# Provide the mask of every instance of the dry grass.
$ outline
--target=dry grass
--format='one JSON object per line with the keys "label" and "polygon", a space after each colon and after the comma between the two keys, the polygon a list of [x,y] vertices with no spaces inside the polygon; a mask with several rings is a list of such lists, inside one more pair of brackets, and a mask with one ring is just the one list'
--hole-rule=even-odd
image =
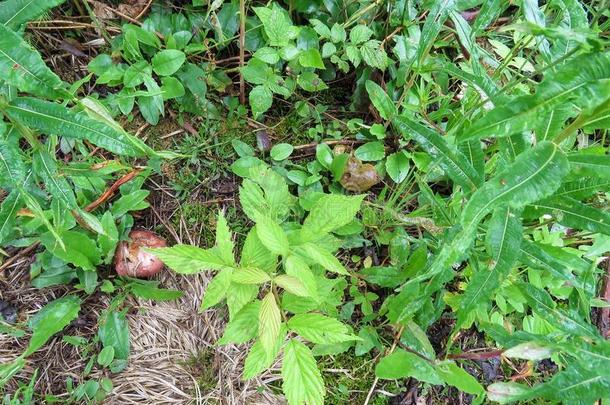
{"label": "dry grass", "polygon": [[[113,404],[278,404],[283,402],[267,389],[260,389],[278,378],[269,372],[257,380],[246,382],[241,380],[241,370],[247,351],[245,347],[229,346],[217,347],[213,344],[221,335],[225,323],[223,310],[211,310],[199,315],[197,310],[208,280],[205,275],[185,277],[168,272],[161,277],[163,287],[184,290],[184,296],[179,300],[167,302],[155,302],[133,298],[129,302],[131,308],[128,314],[131,342],[131,351],[128,368],[119,374],[111,375],[105,370],[94,370],[90,378],[107,376],[113,380],[114,390],[104,403]],[[53,394],[66,399],[65,382],[68,377],[82,382],[82,374],[88,359],[82,358],[77,349],[63,341],[60,336],[56,336],[38,352],[28,359],[27,365],[5,389],[6,394],[15,390],[18,381],[27,382],[37,367],[40,373],[35,387],[38,395]],[[24,320],[35,313],[47,302],[70,292],[67,287],[49,288],[38,290],[30,287],[26,268],[23,264],[10,272],[9,277],[0,280],[0,297],[18,308],[20,320]],[[108,305],[108,298],[101,295],[93,295],[85,300],[79,317],[63,333],[91,338],[95,335],[98,315]],[[0,334],[0,364],[5,364],[16,358],[28,344],[29,336],[17,339]]]}

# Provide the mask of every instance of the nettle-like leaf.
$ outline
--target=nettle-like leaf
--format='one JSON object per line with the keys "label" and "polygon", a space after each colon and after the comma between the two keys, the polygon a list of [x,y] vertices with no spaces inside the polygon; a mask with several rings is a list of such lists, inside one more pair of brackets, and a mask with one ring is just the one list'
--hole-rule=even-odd
{"label": "nettle-like leaf", "polygon": [[119,131],[112,127],[91,118],[85,113],[72,111],[59,104],[27,97],[22,97],[13,99],[5,111],[9,117],[46,134],[55,134],[74,139],[87,140],[114,153],[130,156],[151,156],[155,153],[139,139],[123,131]]}
{"label": "nettle-like leaf", "polygon": [[259,339],[264,350],[268,353],[272,352],[276,341],[280,333],[280,329],[282,322],[280,310],[278,306],[273,292],[268,292],[261,302],[259,313],[259,332],[258,330]]}
{"label": "nettle-like leaf", "polygon": [[[14,86],[22,91],[30,93],[37,96],[55,99],[70,96],[66,90],[67,86],[58,76],[49,69],[43,61],[39,53],[9,28],[0,23],[0,76],[6,83]],[[6,5],[13,2],[9,1],[0,3],[0,14],[0,18],[2,18],[2,10],[6,10]]]}
{"label": "nettle-like leaf", "polygon": [[292,317],[288,322],[288,328],[313,343],[324,344],[336,343],[355,340],[359,339],[350,333],[349,328],[338,320],[316,313],[308,313],[306,314],[298,314]]}
{"label": "nettle-like leaf", "polygon": [[223,336],[217,343],[222,345],[231,343],[238,344],[244,343],[256,337],[258,333],[259,322],[258,317],[261,306],[261,302],[257,300],[244,306],[226,326]]}
{"label": "nettle-like leaf", "polygon": [[264,349],[260,340],[258,340],[253,344],[247,357],[246,358],[244,366],[243,377],[246,380],[251,379],[271,367],[274,361],[277,357],[285,341],[286,333],[286,329],[284,325],[280,329],[280,333],[273,347],[268,351]]}
{"label": "nettle-like leaf", "polygon": [[222,270],[229,267],[226,263],[220,256],[215,249],[209,249],[205,250],[194,246],[180,244],[167,248],[162,248],[150,249],[148,250],[156,256],[175,272],[183,274],[193,274],[205,270]]}
{"label": "nettle-like leaf", "polygon": [[284,356],[281,373],[283,378],[283,390],[287,400],[290,405],[320,405],[324,404],[325,389],[323,380],[315,359],[309,348],[297,340],[291,339],[286,345],[284,349]]}
{"label": "nettle-like leaf", "polygon": [[298,31],[297,27],[293,26],[288,13],[280,6],[276,3],[272,3],[270,7],[253,7],[254,11],[261,21],[263,25],[264,31],[268,38],[269,45],[281,47],[288,45],[290,40],[296,37]]}
{"label": "nettle-like leaf", "polygon": [[289,241],[283,229],[275,221],[264,215],[257,216],[256,222],[257,236],[266,248],[271,252],[278,255],[286,256],[289,251]]}
{"label": "nettle-like leaf", "polygon": [[309,214],[306,218],[301,229],[300,238],[302,242],[308,242],[320,239],[329,233],[351,222],[355,217],[365,196],[346,196],[334,194],[327,194],[320,197],[314,204]]}

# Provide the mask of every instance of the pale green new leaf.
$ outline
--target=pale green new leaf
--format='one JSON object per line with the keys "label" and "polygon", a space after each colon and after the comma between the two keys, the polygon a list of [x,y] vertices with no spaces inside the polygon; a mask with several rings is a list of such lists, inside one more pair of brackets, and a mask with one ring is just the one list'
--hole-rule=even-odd
{"label": "pale green new leaf", "polygon": [[240,344],[244,343],[257,336],[259,322],[258,317],[260,310],[261,302],[257,300],[244,306],[230,321],[227,325],[222,337],[216,344],[222,345],[229,344],[229,343]]}
{"label": "pale green new leaf", "polygon": [[300,281],[307,292],[307,295],[315,299],[318,295],[317,283],[314,274],[306,263],[299,256],[293,255],[289,255],[284,262],[284,268],[287,274],[296,278]]}
{"label": "pale green new leaf", "polygon": [[181,274],[191,274],[206,270],[221,270],[228,267],[225,262],[218,254],[215,249],[209,249],[205,250],[194,246],[179,244],[168,248],[163,248],[149,249],[149,251],[155,255],[174,271]]}
{"label": "pale green new leaf", "polygon": [[256,225],[248,232],[241,252],[240,265],[242,267],[254,267],[259,268],[267,272],[273,272],[277,263],[277,255],[270,252],[260,240],[257,234]]}
{"label": "pale green new leaf", "polygon": [[288,292],[295,295],[303,297],[310,297],[311,295],[306,287],[302,281],[298,278],[294,276],[288,275],[279,275],[273,280],[276,284]]}
{"label": "pale green new leaf", "polygon": [[358,340],[356,336],[352,335],[348,327],[336,319],[317,313],[306,313],[304,314],[298,314],[292,317],[288,322],[288,328],[312,343],[327,344],[343,342],[347,341]]}
{"label": "pale green new leaf", "polygon": [[364,195],[351,196],[347,196],[336,194],[325,194],[318,199],[314,204],[303,224],[301,231],[301,240],[304,242],[315,241],[325,236],[329,233],[351,222],[354,218],[360,208]]}
{"label": "pale green new leaf", "polygon": [[550,195],[559,187],[563,178],[567,173],[569,168],[567,159],[561,150],[553,143],[546,141],[540,143],[533,148],[518,156],[515,161],[487,182],[478,190],[474,193],[462,212],[461,221],[464,227],[469,227],[479,223],[491,210],[500,205],[508,205],[516,210]]}
{"label": "pale green new leaf", "polygon": [[0,23],[0,76],[4,82],[17,88],[22,91],[30,93],[40,97],[55,99],[63,97],[69,97],[69,93],[64,89],[68,86],[46,66],[38,52],[10,29]]}
{"label": "pale green new leaf", "polygon": [[275,221],[264,215],[257,216],[256,224],[257,234],[260,240],[266,248],[273,253],[284,256],[288,254],[289,250],[289,243],[286,235],[283,229]]}
{"label": "pale green new leaf", "polygon": [[213,279],[208,283],[200,308],[200,312],[217,304],[224,299],[231,285],[231,281],[233,272],[233,269],[229,268],[225,268],[217,273]]}
{"label": "pale green new leaf", "polygon": [[46,134],[54,134],[64,136],[68,138],[86,140],[109,151],[120,155],[135,156],[147,156],[155,153],[139,139],[133,136],[91,118],[85,112],[74,112],[59,104],[27,97],[22,97],[12,100],[6,111],[11,118],[19,121]]}
{"label": "pale green new leaf", "polygon": [[277,357],[283,345],[286,334],[286,330],[285,326],[281,326],[280,333],[273,348],[270,352],[265,351],[259,339],[253,344],[248,355],[245,360],[244,366],[243,377],[244,380],[248,380],[258,375],[272,366],[273,362]]}
{"label": "pale green new leaf", "polygon": [[77,297],[72,295],[58,299],[47,304],[29,321],[29,325],[33,332],[28,346],[25,352],[26,357],[40,348],[55,334],[61,331],[77,317],[81,307],[81,300]]}
{"label": "pale green new leaf", "polygon": [[444,138],[434,131],[415,122],[404,116],[399,116],[392,121],[394,125],[406,139],[414,139],[433,159],[437,160],[439,165],[452,180],[466,190],[475,190],[483,181],[483,173],[478,173],[463,154],[454,146],[450,145]]}
{"label": "pale green new leaf", "polygon": [[235,266],[235,260],[233,252],[234,246],[230,229],[229,228],[225,217],[223,212],[219,210],[218,217],[216,227],[216,252],[221,259],[229,266]]}
{"label": "pale green new leaf", "polygon": [[57,6],[65,2],[65,0],[7,0],[0,3],[0,24],[14,30],[19,29],[22,24],[33,20],[39,17],[52,8]]}
{"label": "pale green new leaf", "polygon": [[271,280],[270,276],[265,272],[257,268],[249,267],[251,268],[241,268],[237,269],[233,272],[232,281],[236,283],[243,284],[262,284]]}
{"label": "pale green new leaf", "polygon": [[328,271],[343,275],[347,275],[349,274],[345,268],[341,263],[334,255],[320,247],[312,243],[305,243],[307,244],[300,245],[296,248],[297,252],[301,255],[308,258],[321,266]]}
{"label": "pale green new leaf", "polygon": [[323,380],[315,359],[309,348],[297,340],[293,339],[286,344],[284,351],[284,356],[281,373],[283,378],[283,390],[289,405],[324,405],[325,388]]}
{"label": "pale green new leaf", "polygon": [[270,291],[262,300],[258,318],[259,316],[259,329],[258,333],[261,344],[265,352],[269,353],[273,352],[275,343],[280,333],[280,329],[282,322],[280,310],[277,304],[274,294]]}

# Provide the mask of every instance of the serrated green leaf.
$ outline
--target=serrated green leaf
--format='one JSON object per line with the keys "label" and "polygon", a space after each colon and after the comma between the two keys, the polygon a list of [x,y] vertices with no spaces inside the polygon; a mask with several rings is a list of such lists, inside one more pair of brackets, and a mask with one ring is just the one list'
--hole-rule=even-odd
{"label": "serrated green leaf", "polygon": [[322,248],[312,243],[306,243],[302,245],[300,245],[296,248],[299,254],[308,258],[312,261],[318,264],[328,271],[343,275],[347,275],[349,274],[345,268],[335,256]]}
{"label": "serrated green leaf", "polygon": [[318,291],[315,276],[307,264],[299,257],[295,255],[289,255],[284,262],[284,268],[287,274],[298,279],[302,284],[309,297],[316,299],[318,295]]}
{"label": "serrated green leaf", "polygon": [[116,154],[131,156],[142,156],[151,155],[155,153],[139,139],[126,133],[92,119],[85,113],[72,111],[59,104],[26,97],[22,97],[12,100],[6,111],[11,118],[19,121],[46,134],[54,134],[64,136],[68,138],[87,140]]}
{"label": "serrated green leaf", "polygon": [[270,368],[274,361],[277,357],[283,345],[286,334],[286,328],[282,326],[280,333],[273,349],[269,352],[264,350],[259,339],[253,344],[248,355],[245,360],[244,366],[243,377],[244,380],[248,380],[258,375],[267,369]]}
{"label": "serrated green leaf", "polygon": [[233,269],[225,268],[217,273],[207,286],[200,308],[200,312],[217,304],[224,299],[231,285],[231,281],[233,272]]}
{"label": "serrated green leaf", "polygon": [[301,229],[301,240],[305,242],[318,240],[330,233],[351,222],[355,217],[359,210],[365,195],[346,196],[335,194],[325,194],[316,201],[305,220]]}
{"label": "serrated green leaf", "polygon": [[286,256],[289,251],[289,244],[288,239],[283,229],[275,221],[264,215],[259,215],[256,220],[256,226],[258,238],[268,250],[275,254]]}
{"label": "serrated green leaf", "polygon": [[322,377],[312,353],[309,348],[299,341],[292,339],[286,345],[284,349],[284,356],[281,373],[283,378],[283,383],[282,387],[287,400],[290,405],[324,405],[325,388]]}
{"label": "serrated green leaf", "polygon": [[268,292],[266,296],[262,300],[258,317],[259,317],[259,328],[258,333],[261,344],[265,352],[269,353],[273,352],[276,341],[280,333],[280,329],[282,322],[280,310],[278,306],[273,292]]}
{"label": "serrated green leaf", "polygon": [[288,14],[283,8],[276,3],[272,3],[270,7],[253,7],[254,11],[261,21],[263,25],[264,31],[267,36],[269,41],[269,45],[281,47],[288,45],[290,39],[296,35],[296,31]]}
{"label": "serrated green leaf", "polygon": [[300,53],[298,60],[302,67],[311,68],[324,69],[325,67],[321,56],[319,52],[316,48],[311,48]]}
{"label": "serrated green leaf", "polygon": [[234,248],[231,232],[228,226],[224,213],[219,210],[216,228],[216,239],[215,252],[227,266],[235,267],[235,260],[233,252]]}
{"label": "serrated green leaf", "polygon": [[166,248],[147,249],[161,260],[169,267],[176,272],[182,274],[193,274],[205,270],[221,270],[228,267],[225,262],[214,249],[209,249],[205,250],[194,246],[178,244],[172,247]]}
{"label": "serrated green leaf", "polygon": [[232,281],[236,283],[243,284],[262,284],[271,281],[271,277],[265,272],[257,268],[249,267],[251,268],[241,268],[237,269],[233,272]]}
{"label": "serrated green leaf", "polygon": [[348,327],[336,319],[315,313],[307,313],[305,314],[297,314],[288,320],[288,328],[312,343],[325,344],[329,344],[355,340],[359,339],[351,333]]}
{"label": "serrated green leaf", "polygon": [[280,275],[273,279],[277,285],[285,290],[289,293],[299,296],[304,297],[310,297],[310,293],[306,287],[300,279],[294,276],[288,275]]}
{"label": "serrated green leaf", "polygon": [[227,325],[222,337],[216,344],[222,345],[229,344],[229,343],[240,344],[244,343],[256,337],[257,336],[259,323],[258,316],[260,311],[261,303],[259,300],[246,305],[233,317]]}

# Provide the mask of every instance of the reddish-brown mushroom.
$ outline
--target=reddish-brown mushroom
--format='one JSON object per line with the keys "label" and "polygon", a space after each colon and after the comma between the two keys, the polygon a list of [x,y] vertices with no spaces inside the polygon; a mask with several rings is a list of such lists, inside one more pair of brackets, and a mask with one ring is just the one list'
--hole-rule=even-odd
{"label": "reddish-brown mushroom", "polygon": [[145,248],[157,248],[166,246],[166,241],[151,231],[143,230],[132,230],[129,235],[130,241],[122,241],[118,244],[114,258],[115,269],[118,275],[140,278],[149,278],[159,273],[164,268],[164,263],[152,254],[145,251]]}

